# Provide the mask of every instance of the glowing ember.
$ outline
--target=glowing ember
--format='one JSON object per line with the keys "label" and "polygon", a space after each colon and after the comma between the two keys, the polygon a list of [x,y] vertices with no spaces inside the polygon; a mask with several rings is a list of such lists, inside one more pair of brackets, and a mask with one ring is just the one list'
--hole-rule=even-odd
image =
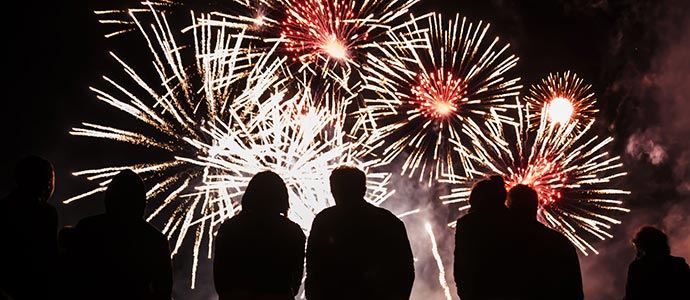
{"label": "glowing ember", "polygon": [[557,97],[550,102],[548,106],[548,114],[550,121],[561,124],[561,125],[566,124],[569,122],[573,114],[574,108],[571,101],[565,98],[561,97]]}

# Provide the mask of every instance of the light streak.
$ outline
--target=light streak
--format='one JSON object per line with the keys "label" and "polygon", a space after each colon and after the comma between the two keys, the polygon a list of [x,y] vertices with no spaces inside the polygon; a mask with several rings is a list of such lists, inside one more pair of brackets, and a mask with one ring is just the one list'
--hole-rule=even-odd
{"label": "light streak", "polygon": [[439,281],[444,291],[444,294],[447,300],[451,300],[452,298],[448,284],[446,279],[445,270],[442,259],[438,250],[436,239],[431,226],[429,223],[425,223],[425,228],[430,237],[431,243],[432,253],[435,260],[437,264],[439,271]]}

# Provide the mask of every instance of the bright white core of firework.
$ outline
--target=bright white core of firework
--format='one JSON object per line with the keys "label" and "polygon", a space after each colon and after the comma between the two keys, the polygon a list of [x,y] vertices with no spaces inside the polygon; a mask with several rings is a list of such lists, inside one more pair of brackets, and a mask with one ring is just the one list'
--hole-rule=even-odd
{"label": "bright white core of firework", "polygon": [[551,121],[557,123],[562,124],[566,124],[571,118],[574,111],[574,108],[570,100],[562,97],[557,97],[552,100],[549,104],[549,117]]}

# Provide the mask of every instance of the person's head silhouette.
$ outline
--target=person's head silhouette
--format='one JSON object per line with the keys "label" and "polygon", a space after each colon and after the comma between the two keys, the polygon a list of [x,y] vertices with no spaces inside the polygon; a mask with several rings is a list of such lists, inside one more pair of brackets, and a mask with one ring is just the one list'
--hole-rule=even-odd
{"label": "person's head silhouette", "polygon": [[255,174],[248,184],[242,199],[242,211],[252,213],[279,214],[286,216],[289,209],[289,198],[287,188],[282,178],[277,174],[271,171],[264,171]]}
{"label": "person's head silhouette", "polygon": [[140,176],[131,170],[126,169],[121,171],[113,177],[112,181],[108,185],[105,195],[105,208],[107,214],[123,219],[139,219],[143,217],[146,201],[146,189],[143,181]]}
{"label": "person's head silhouette", "polygon": [[504,179],[500,176],[495,175],[475,183],[470,192],[469,201],[472,211],[481,210],[491,210],[503,207],[505,207],[506,193]]}
{"label": "person's head silhouette", "polygon": [[637,251],[637,257],[639,258],[647,256],[659,256],[670,255],[670,249],[667,236],[662,230],[650,225],[644,225],[636,233],[632,241]]}
{"label": "person's head silhouette", "polygon": [[534,189],[526,185],[519,184],[510,189],[508,196],[507,203],[510,210],[517,219],[525,221],[531,220],[535,220],[538,208],[538,194]]}
{"label": "person's head silhouette", "polygon": [[17,165],[15,171],[15,179],[18,189],[27,195],[38,198],[38,201],[45,202],[52,196],[54,189],[54,169],[52,164],[47,160],[38,156],[30,155],[21,160]]}
{"label": "person's head silhouette", "polygon": [[365,173],[356,167],[348,166],[340,166],[332,171],[329,179],[330,183],[331,192],[337,205],[348,205],[360,203],[364,201],[364,197],[366,193],[366,177]]}

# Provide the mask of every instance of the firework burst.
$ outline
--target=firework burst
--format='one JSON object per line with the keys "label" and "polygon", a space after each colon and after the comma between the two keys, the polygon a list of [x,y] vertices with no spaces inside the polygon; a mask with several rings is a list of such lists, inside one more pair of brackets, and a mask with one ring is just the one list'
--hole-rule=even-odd
{"label": "firework burst", "polygon": [[218,17],[211,21],[214,25],[227,27],[250,26],[255,28],[257,38],[264,42],[274,43],[278,41],[281,45],[279,50],[287,55],[297,71],[309,74],[313,79],[326,80],[330,84],[343,88],[353,95],[357,93],[360,76],[353,76],[353,71],[359,74],[361,64],[371,45],[377,43],[377,37],[383,36],[386,30],[391,28],[393,23],[407,12],[419,0],[395,0],[391,1],[381,0],[358,1],[348,0],[289,0],[269,1],[265,0],[247,1],[236,1],[246,8],[238,12],[228,13],[216,12],[211,14]]}
{"label": "firework burst", "polygon": [[[542,110],[538,125],[530,124],[531,114],[518,102],[518,122],[512,125],[498,120],[490,120],[486,122],[486,129],[474,128],[466,131],[472,137],[474,154],[471,159],[481,162],[482,167],[475,170],[472,177],[456,177],[449,181],[465,181],[458,187],[451,189],[451,193],[441,198],[445,204],[456,203],[466,203],[470,193],[470,186],[474,178],[497,174],[504,176],[507,190],[518,184],[525,184],[535,189],[539,193],[540,206],[538,216],[541,222],[562,233],[577,247],[586,254],[590,251],[598,253],[588,240],[593,237],[601,240],[613,237],[607,232],[613,224],[621,224],[618,220],[607,215],[613,212],[629,212],[622,205],[621,197],[630,193],[625,190],[610,188],[616,178],[628,174],[621,170],[622,164],[619,157],[611,157],[603,150],[613,139],[609,137],[602,140],[596,136],[588,137],[587,132],[593,124],[593,119],[577,133],[573,132],[580,126],[574,121],[565,126],[557,126],[547,120],[548,114]],[[459,208],[463,210],[470,206],[466,205]]]}
{"label": "firework burst", "polygon": [[[148,10],[130,11],[131,20],[145,39],[151,53],[156,79],[146,78],[113,53],[116,60],[124,70],[128,81],[135,88],[126,88],[127,84],[105,77],[111,92],[91,87],[98,99],[121,111],[137,122],[127,129],[85,122],[70,132],[74,135],[112,140],[146,147],[157,153],[156,157],[168,157],[165,161],[151,162],[142,157],[138,163],[85,170],[74,174],[99,183],[97,188],[63,201],[69,203],[104,191],[113,176],[123,169],[131,169],[141,176],[149,187],[147,221],[162,223],[163,232],[172,242],[174,256],[187,239],[193,239],[192,289],[196,281],[196,273],[202,245],[207,245],[207,257],[210,258],[215,231],[222,222],[240,210],[239,199],[252,175],[260,171],[270,169],[281,175],[289,186],[291,206],[290,217],[307,229],[314,215],[332,203],[327,182],[329,171],[342,164],[355,165],[367,171],[374,168],[378,162],[366,160],[368,147],[342,132],[343,106],[319,108],[313,107],[313,95],[304,85],[294,84],[284,67],[285,59],[273,58],[273,51],[254,53],[243,48],[244,31],[227,33],[224,27],[215,27],[203,22],[193,23],[199,19],[192,13],[192,25],[182,30],[194,37],[194,47],[180,47],[165,14],[150,6]],[[385,188],[390,176],[386,173],[369,172],[367,200],[378,205],[393,193]],[[142,15],[149,18],[146,22],[141,20]],[[338,102],[347,103],[349,98]]]}
{"label": "firework burst", "polygon": [[589,123],[598,111],[595,107],[596,99],[591,91],[591,85],[584,84],[582,79],[575,74],[568,71],[562,74],[551,74],[539,84],[531,87],[529,94],[525,99],[531,110],[538,112],[531,116],[532,120],[532,124],[538,124],[542,111],[548,113],[547,121],[566,126],[573,122],[580,124],[573,133],[576,133],[583,129],[585,124]]}
{"label": "firework burst", "polygon": [[[468,149],[459,144],[459,151],[453,151],[450,138],[466,144],[466,135],[461,128],[467,124],[479,121],[486,117],[491,108],[498,113],[505,112],[509,106],[505,104],[504,98],[517,95],[520,88],[519,78],[506,78],[506,72],[516,65],[518,58],[507,54],[508,45],[498,46],[498,39],[484,40],[490,25],[475,25],[457,16],[445,23],[440,14],[431,14],[416,18],[388,32],[389,42],[375,45],[376,51],[368,55],[364,78],[365,106],[361,111],[363,117],[373,119],[370,131],[385,143],[383,154],[385,161],[391,161],[404,152],[409,153],[402,167],[402,174],[411,177],[418,173],[420,181],[426,180],[429,185],[446,173],[455,175],[458,164],[465,171],[472,169],[471,161],[467,159]],[[511,118],[499,116],[501,120],[510,121]]]}

